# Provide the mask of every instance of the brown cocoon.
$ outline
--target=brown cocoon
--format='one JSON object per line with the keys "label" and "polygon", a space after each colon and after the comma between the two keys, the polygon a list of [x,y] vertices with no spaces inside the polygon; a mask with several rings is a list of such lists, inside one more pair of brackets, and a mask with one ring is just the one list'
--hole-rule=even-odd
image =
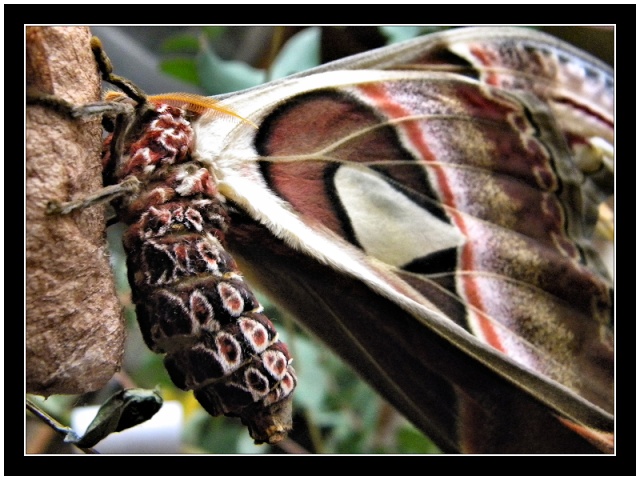
{"label": "brown cocoon", "polygon": [[[124,325],[110,267],[105,235],[104,205],[98,205],[66,215],[45,215],[48,200],[67,201],[83,197],[102,188],[100,153],[102,128],[99,119],[73,120],[49,107],[29,105],[26,110],[26,392],[44,395],[57,394],[79,394],[100,389],[120,367],[124,346]],[[26,59],[27,85],[62,98],[76,105],[99,100],[100,80],[90,45],[91,31],[85,27],[28,27],[26,34]]]}

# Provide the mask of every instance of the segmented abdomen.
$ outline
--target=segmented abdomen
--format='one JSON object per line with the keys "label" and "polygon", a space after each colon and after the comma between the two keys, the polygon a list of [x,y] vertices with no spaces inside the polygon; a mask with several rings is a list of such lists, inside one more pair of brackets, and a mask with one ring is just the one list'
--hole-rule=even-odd
{"label": "segmented abdomen", "polygon": [[212,415],[239,416],[257,443],[280,441],[291,427],[291,394],[297,382],[286,345],[279,341],[274,326],[262,312],[262,307],[240,274],[235,262],[222,246],[228,220],[223,198],[219,195],[209,171],[190,158],[189,151],[193,136],[190,125],[183,119],[181,110],[165,105],[159,105],[151,118],[135,136],[125,130],[124,152],[113,152],[115,143],[111,138],[106,143],[105,172],[118,182],[134,174],[142,184],[140,192],[116,205],[119,215],[130,225],[124,236],[129,278],[140,327],[146,343],[154,351],[165,355],[165,365],[174,383],[181,389],[194,391],[199,402]]}

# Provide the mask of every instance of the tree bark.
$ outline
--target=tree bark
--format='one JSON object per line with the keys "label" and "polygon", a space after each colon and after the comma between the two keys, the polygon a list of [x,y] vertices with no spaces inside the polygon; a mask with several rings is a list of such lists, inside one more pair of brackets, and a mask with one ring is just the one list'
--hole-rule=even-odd
{"label": "tree bark", "polygon": [[[100,119],[73,120],[49,107],[29,105],[26,109],[26,374],[27,392],[44,395],[57,394],[80,394],[100,389],[120,367],[124,346],[124,324],[117,298],[106,244],[104,206],[94,206],[66,215],[45,215],[48,200],[67,201],[80,198],[102,187],[100,154],[102,129]],[[27,85],[79,105],[99,99],[101,82],[90,46],[91,33],[87,27],[28,27],[26,34],[26,61]]]}

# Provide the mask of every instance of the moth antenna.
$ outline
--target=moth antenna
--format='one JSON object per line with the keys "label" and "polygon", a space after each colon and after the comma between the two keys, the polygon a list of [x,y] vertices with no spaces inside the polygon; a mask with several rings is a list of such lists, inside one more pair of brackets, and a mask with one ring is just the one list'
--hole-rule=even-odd
{"label": "moth antenna", "polygon": [[98,37],[92,37],[90,42],[91,48],[102,75],[103,80],[116,86],[122,90],[125,94],[131,98],[139,105],[146,103],[147,95],[138,87],[130,81],[113,73],[113,67],[109,58],[105,52],[101,42]]}
{"label": "moth antenna", "polygon": [[182,108],[190,112],[201,115],[211,111],[217,112],[233,116],[251,125],[257,130],[258,126],[250,120],[243,117],[227,107],[220,105],[219,101],[212,98],[196,94],[188,93],[172,92],[170,93],[149,96],[147,100],[156,103],[165,103],[175,107]]}

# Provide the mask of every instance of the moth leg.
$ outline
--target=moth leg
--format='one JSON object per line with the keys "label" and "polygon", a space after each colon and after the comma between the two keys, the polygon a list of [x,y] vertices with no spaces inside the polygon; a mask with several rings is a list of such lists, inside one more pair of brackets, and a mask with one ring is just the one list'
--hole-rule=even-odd
{"label": "moth leg", "polygon": [[72,118],[77,118],[74,112],[76,106],[62,98],[54,95],[45,93],[27,85],[26,98],[26,105],[39,105],[50,108],[55,111],[65,116]]}
{"label": "moth leg", "polygon": [[26,100],[26,105],[40,105],[51,109],[67,117],[74,119],[84,119],[99,116],[106,117],[114,117],[118,115],[130,115],[134,112],[132,105],[123,102],[105,101],[101,101],[89,103],[82,105],[75,105],[60,97],[51,94],[45,93],[31,87],[27,87]]}
{"label": "moth leg", "polygon": [[65,215],[77,210],[86,208],[95,205],[108,202],[119,197],[135,194],[139,191],[140,185],[140,181],[135,177],[132,176],[127,178],[122,182],[118,184],[105,187],[90,195],[81,199],[68,202],[60,202],[56,200],[52,200],[47,203],[46,212],[49,215]]}
{"label": "moth leg", "polygon": [[[101,43],[97,37],[93,37],[91,41],[91,47],[104,80],[120,88],[126,95],[108,95],[108,100],[90,103],[78,106],[74,105],[62,98],[32,89],[27,89],[26,104],[31,105],[41,105],[52,109],[72,119],[82,119],[96,117],[102,117],[106,129],[112,131],[117,130],[124,131],[141,115],[139,110],[136,115],[136,109],[143,109],[147,104],[146,96],[142,90],[128,80],[113,74],[111,62],[102,47]],[[47,203],[46,210],[47,215],[65,215],[79,209],[83,209],[93,205],[108,202],[116,198],[137,193],[141,183],[136,177],[129,177],[119,184],[107,186],[84,198],[66,202],[52,200]],[[116,141],[112,146],[112,154],[117,157],[122,149],[121,141]],[[124,135],[115,135],[115,139],[121,139]]]}
{"label": "moth leg", "polygon": [[[27,87],[26,105],[39,105],[46,106],[62,114],[74,119],[98,116],[105,116],[114,117],[121,114],[129,116],[133,115],[133,105],[125,100],[121,95],[107,95],[107,100],[76,106],[59,97]],[[140,106],[147,103],[147,95],[132,82],[113,73],[113,66],[103,48],[100,40],[96,37],[92,37],[90,45],[100,71],[102,79],[121,89],[125,94],[135,105]]]}
{"label": "moth leg", "polygon": [[[133,117],[133,108],[130,104],[119,102],[96,102],[78,106],[74,105],[60,97],[31,89],[27,89],[26,101],[27,105],[39,105],[47,107],[63,115],[73,119],[80,119],[98,116],[116,118],[115,124],[127,123],[127,119]],[[139,189],[140,182],[135,177],[131,177],[118,184],[106,187],[84,198],[68,202],[61,202],[57,200],[52,200],[47,203],[46,210],[47,215],[57,214],[65,215],[79,209],[106,202],[125,195],[135,194]]]}

